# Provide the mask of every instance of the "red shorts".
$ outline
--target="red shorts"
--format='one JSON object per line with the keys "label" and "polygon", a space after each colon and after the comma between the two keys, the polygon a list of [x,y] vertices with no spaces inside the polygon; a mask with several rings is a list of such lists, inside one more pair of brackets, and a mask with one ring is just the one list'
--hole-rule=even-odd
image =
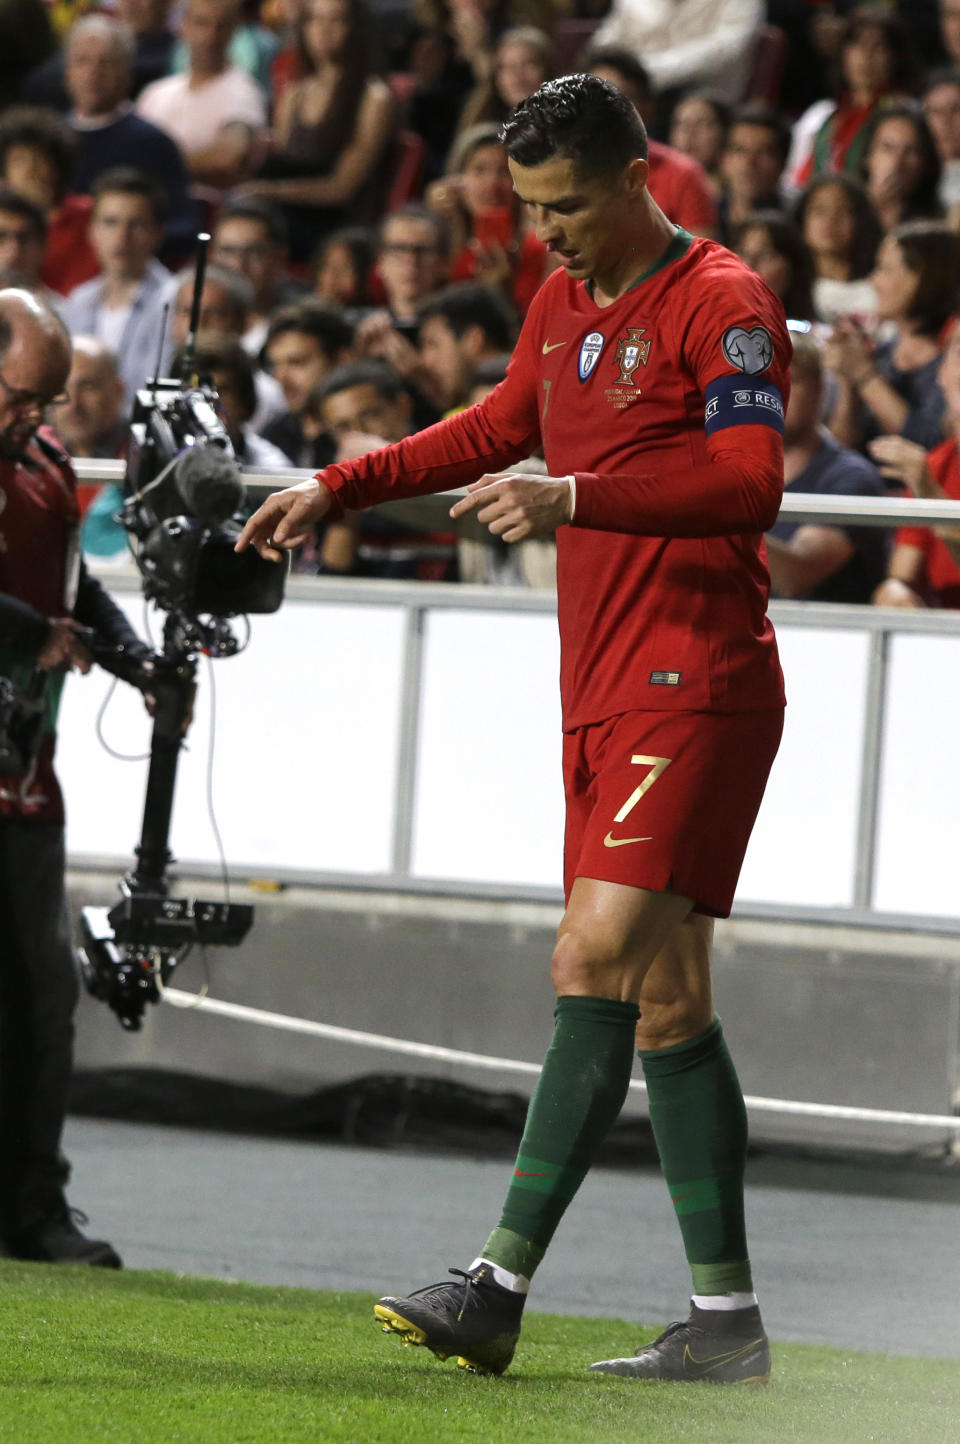
{"label": "red shorts", "polygon": [[563,766],[566,797],[565,888],[567,900],[577,875],[692,898],[698,912],[723,917],[729,914],[744,855],[782,732],[783,710],[775,709],[752,713],[630,712],[564,735]]}

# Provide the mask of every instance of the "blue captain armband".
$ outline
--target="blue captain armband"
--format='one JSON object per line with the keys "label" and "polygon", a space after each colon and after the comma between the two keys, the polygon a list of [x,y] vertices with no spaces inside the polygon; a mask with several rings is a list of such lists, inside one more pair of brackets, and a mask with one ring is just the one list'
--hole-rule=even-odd
{"label": "blue captain armband", "polygon": [[758,424],[768,426],[782,435],[784,428],[784,409],[782,396],[778,388],[769,381],[741,375],[720,377],[709,383],[705,392],[705,430],[708,437],[721,430],[734,426]]}

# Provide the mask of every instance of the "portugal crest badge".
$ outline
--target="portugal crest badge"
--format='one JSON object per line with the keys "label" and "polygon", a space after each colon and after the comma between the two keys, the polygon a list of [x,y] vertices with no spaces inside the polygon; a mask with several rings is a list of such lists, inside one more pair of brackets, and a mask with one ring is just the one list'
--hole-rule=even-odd
{"label": "portugal crest badge", "polygon": [[582,343],[579,355],[578,372],[580,381],[585,382],[594,370],[605,343],[604,335],[598,331],[593,331],[586,336]]}
{"label": "portugal crest badge", "polygon": [[640,365],[647,366],[651,347],[651,339],[642,340],[645,334],[645,328],[628,328],[626,335],[618,343],[615,361],[621,370],[615,385],[635,385],[634,374]]}

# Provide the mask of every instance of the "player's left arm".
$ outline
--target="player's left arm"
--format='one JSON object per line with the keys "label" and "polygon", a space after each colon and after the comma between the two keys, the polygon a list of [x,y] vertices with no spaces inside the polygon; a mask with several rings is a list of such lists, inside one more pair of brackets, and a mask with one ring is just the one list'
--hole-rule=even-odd
{"label": "player's left arm", "polygon": [[667,537],[703,537],[765,532],[775,523],[783,493],[783,433],[792,347],[780,304],[754,274],[731,256],[717,263],[695,290],[689,287],[672,316],[674,341],[681,367],[704,398],[704,423],[708,461],[650,475],[616,476],[576,475],[575,526]]}

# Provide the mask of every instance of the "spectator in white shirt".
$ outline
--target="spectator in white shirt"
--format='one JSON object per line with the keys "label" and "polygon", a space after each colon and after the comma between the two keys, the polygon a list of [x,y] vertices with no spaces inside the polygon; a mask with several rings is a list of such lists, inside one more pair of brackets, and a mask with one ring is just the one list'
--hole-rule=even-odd
{"label": "spectator in white shirt", "polygon": [[94,336],[117,355],[128,403],[155,371],[158,363],[164,309],[171,282],[170,274],[155,257],[162,239],[165,204],[162,188],[149,175],[131,168],[116,168],[103,174],[96,183],[89,231],[91,243],[101,266],[101,275],[74,288],[62,306],[62,316],[72,333]]}
{"label": "spectator in white shirt", "polygon": [[652,78],[656,92],[709,85],[725,100],[737,104],[744,96],[756,36],[765,18],[764,0],[615,0],[595,37],[596,44],[626,47],[641,57]]}
{"label": "spectator in white shirt", "polygon": [[240,15],[238,0],[186,0],[179,31],[189,53],[189,67],[185,74],[171,75],[146,87],[136,104],[139,114],[167,132],[179,145],[191,177],[196,181],[223,188],[236,184],[248,174],[258,153],[267,117],[264,96],[255,82],[240,69],[228,63],[228,49]]}

